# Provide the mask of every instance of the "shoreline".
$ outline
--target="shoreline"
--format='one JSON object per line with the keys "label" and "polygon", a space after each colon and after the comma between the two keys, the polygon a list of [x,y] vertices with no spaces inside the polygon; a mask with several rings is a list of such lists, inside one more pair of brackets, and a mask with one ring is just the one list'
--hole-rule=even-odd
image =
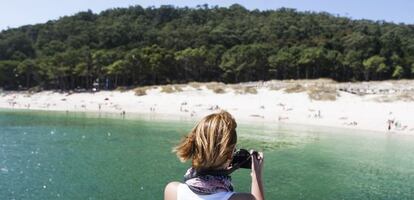
{"label": "shoreline", "polygon": [[[169,122],[175,122],[196,123],[200,118],[185,116],[174,114],[150,113],[128,113],[123,116],[123,115],[119,113],[109,112],[85,111],[73,111],[51,110],[44,110],[17,108],[0,108],[0,114],[2,111],[11,112],[40,112],[49,114],[54,113],[64,115],[62,114],[79,115],[86,115],[87,118],[99,118],[112,119],[121,120],[119,119],[128,120],[153,120]],[[272,121],[267,120],[251,119],[239,119],[235,118],[236,122],[240,125],[251,126],[266,126],[267,128],[284,127],[282,128],[301,127],[307,127],[319,129],[331,129],[338,128],[344,131],[348,130],[351,131],[355,131],[364,132],[364,134],[388,134],[406,136],[414,135],[414,134],[408,134],[404,132],[383,131],[364,129],[357,128],[353,127],[337,126],[322,125],[312,124],[303,124],[292,122],[286,122],[280,123]]]}
{"label": "shoreline", "polygon": [[[355,130],[414,135],[414,102],[400,100],[388,102],[379,102],[374,99],[385,98],[383,94],[356,95],[339,89],[334,90],[336,95],[335,100],[316,100],[311,98],[309,91],[303,90],[288,92],[289,85],[276,89],[271,88],[262,82],[247,83],[251,85],[256,84],[254,92],[241,93],[234,87],[220,85],[223,91],[217,93],[207,85],[191,86],[191,84],[183,85],[179,90],[171,92],[165,92],[163,86],[154,86],[147,88],[144,95],[136,95],[137,90],[117,91],[108,91],[73,93],[64,92],[44,91],[36,93],[9,91],[0,93],[0,108],[25,110],[56,111],[119,114],[163,115],[181,117],[187,120],[197,120],[220,109],[228,110],[237,120],[243,123],[266,123],[274,125],[283,124],[292,124],[343,128]],[[381,88],[381,85],[390,85],[388,81],[372,83],[371,88]],[[340,83],[337,88],[343,88],[344,83]],[[312,81],[300,81],[309,85]],[[387,130],[391,119],[391,131]],[[288,83],[296,86],[298,82]],[[409,81],[410,85],[414,85],[414,81]],[[390,97],[397,96],[391,93]],[[336,83],[323,83],[327,85]]]}

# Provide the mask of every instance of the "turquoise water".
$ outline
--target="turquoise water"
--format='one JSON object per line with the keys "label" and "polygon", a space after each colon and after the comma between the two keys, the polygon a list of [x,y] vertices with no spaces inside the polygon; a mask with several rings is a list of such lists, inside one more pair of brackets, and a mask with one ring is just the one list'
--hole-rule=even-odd
{"label": "turquoise water", "polygon": [[[180,180],[188,165],[180,163],[170,150],[195,123],[191,121],[156,119],[136,116],[125,119],[117,115],[109,116],[100,116],[96,114],[12,111],[2,110],[0,114],[0,199],[162,199],[165,184],[174,180]],[[257,124],[239,124],[238,130],[239,138],[238,147],[261,149],[265,150],[265,190],[267,199],[412,199],[414,195],[414,137],[379,133],[370,133],[328,128],[286,125],[282,126],[255,123]],[[249,192],[250,184],[249,170],[239,170],[232,176],[237,191]]]}

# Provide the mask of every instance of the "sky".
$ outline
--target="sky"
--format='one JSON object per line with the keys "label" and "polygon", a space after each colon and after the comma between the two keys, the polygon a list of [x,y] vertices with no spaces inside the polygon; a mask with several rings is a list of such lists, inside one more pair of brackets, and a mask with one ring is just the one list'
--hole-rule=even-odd
{"label": "sky", "polygon": [[0,0],[0,30],[4,30],[8,28],[13,28],[29,24],[44,23],[50,20],[55,20],[62,16],[72,15],[80,11],[85,11],[89,9],[96,13],[110,8],[119,7],[127,7],[131,5],[140,5],[145,8],[151,6],[159,7],[161,5],[172,5],[182,7],[186,6],[193,7],[204,4],[222,6],[226,7],[235,3],[238,3],[251,10],[255,9],[264,10],[277,9],[283,7],[294,8],[300,11],[324,11],[336,15],[344,16],[354,19],[384,20],[389,22],[414,24],[414,0],[240,0],[236,1],[226,0],[174,0],[176,1],[168,0],[11,0]]}

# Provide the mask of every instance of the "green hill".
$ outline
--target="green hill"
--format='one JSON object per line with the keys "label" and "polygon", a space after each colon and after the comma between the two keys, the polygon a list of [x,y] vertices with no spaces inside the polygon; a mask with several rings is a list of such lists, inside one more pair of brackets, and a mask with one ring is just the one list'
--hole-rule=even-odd
{"label": "green hill", "polygon": [[37,88],[66,90],[80,88],[90,89],[94,86],[106,89],[111,89],[121,86],[130,86],[175,83],[194,81],[213,81],[234,82],[276,79],[301,79],[326,77],[339,81],[396,79],[414,77],[414,25],[388,23],[383,21],[354,20],[325,13],[303,12],[285,8],[265,11],[249,10],[235,3],[228,8],[204,5],[193,8],[180,8],[169,6],[143,8],[139,6],[110,9],[97,14],[90,11],[82,12],[42,24],[29,25],[0,32],[0,87],[7,89],[20,89]]}

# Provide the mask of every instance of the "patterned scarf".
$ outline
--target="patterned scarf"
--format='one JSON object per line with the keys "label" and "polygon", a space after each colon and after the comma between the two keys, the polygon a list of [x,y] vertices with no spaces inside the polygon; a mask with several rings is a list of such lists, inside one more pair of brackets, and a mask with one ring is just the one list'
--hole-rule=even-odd
{"label": "patterned scarf", "polygon": [[197,174],[197,172],[192,168],[189,168],[184,176],[184,181],[187,186],[195,193],[199,195],[208,195],[220,192],[233,192],[233,187],[231,181],[231,177],[227,175],[204,175]]}

